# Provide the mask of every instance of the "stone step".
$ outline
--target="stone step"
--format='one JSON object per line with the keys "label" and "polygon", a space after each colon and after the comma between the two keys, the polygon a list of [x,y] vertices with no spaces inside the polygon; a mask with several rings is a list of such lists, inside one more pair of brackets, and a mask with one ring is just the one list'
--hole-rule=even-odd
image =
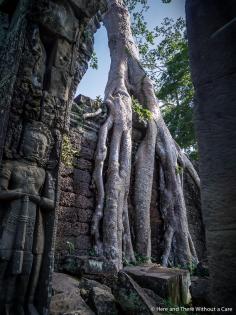
{"label": "stone step", "polygon": [[63,264],[63,271],[76,276],[84,275],[86,276],[90,275],[91,276],[100,276],[109,277],[116,274],[117,272],[115,267],[112,262],[110,262],[103,257],[91,256],[82,256],[70,255],[65,258]]}
{"label": "stone step", "polygon": [[158,315],[162,314],[158,312],[158,305],[148,295],[126,272],[120,271],[118,275],[117,289],[114,292],[115,297],[120,306],[122,310],[122,314],[131,314],[154,315]]}
{"label": "stone step", "polygon": [[191,302],[190,285],[191,284],[189,271],[175,268],[166,268],[153,264],[152,265],[134,266],[125,267],[124,271],[134,279],[141,287],[149,289],[153,291],[162,298],[167,299],[172,303],[176,305],[186,305]]}
{"label": "stone step", "polygon": [[81,315],[95,315],[95,314],[84,301],[80,294],[80,289],[78,280],[75,279],[65,274],[59,273],[54,273],[52,279],[52,289],[53,293],[50,308],[50,315],[65,315],[63,314],[70,315],[74,314]]}

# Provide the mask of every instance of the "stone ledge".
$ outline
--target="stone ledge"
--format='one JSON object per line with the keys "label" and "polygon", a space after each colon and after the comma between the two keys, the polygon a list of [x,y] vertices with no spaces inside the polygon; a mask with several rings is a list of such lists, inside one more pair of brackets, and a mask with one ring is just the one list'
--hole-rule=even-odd
{"label": "stone ledge", "polygon": [[180,269],[159,267],[158,265],[154,265],[135,266],[129,267],[125,267],[124,271],[134,279],[141,287],[153,290],[157,294],[163,298],[168,298],[172,303],[177,305],[181,304],[186,305],[190,303],[191,297],[189,289],[190,285],[190,275],[188,271]]}
{"label": "stone ledge", "polygon": [[96,275],[107,276],[117,274],[117,271],[113,263],[108,261],[104,257],[88,256],[76,256],[70,255],[65,258],[63,265],[63,271],[64,271],[77,276],[82,275]]}

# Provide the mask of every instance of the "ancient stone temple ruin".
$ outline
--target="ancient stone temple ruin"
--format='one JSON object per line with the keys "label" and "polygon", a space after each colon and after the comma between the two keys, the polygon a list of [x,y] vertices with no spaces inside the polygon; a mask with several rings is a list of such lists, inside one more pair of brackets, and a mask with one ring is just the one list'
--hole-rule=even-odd
{"label": "ancient stone temple ruin", "polygon": [[23,312],[46,314],[49,306],[51,277],[54,260],[54,250],[57,216],[55,210],[59,200],[59,184],[58,175],[62,138],[68,127],[70,103],[80,80],[87,68],[87,63],[92,53],[93,39],[93,34],[99,26],[98,3],[93,2],[89,3],[78,1],[35,1],[0,1],[0,47],[1,51],[0,78],[0,155],[1,159],[0,192],[1,211],[0,262],[1,267],[0,286],[0,314],[26,314]]}
{"label": "ancient stone temple ruin", "polygon": [[[96,200],[96,191],[93,184],[93,173],[98,131],[107,114],[106,109],[103,104],[79,94],[75,99],[72,107],[70,124],[69,141],[73,149],[72,161],[67,165],[63,163],[60,173],[61,191],[55,256],[56,262],[55,267],[57,271],[71,274],[77,277],[85,276],[88,280],[80,282],[80,290],[87,292],[83,297],[88,305],[96,312],[102,310],[115,315],[118,307],[114,301],[114,297],[110,296],[109,285],[119,303],[127,303],[122,294],[133,295],[140,300],[136,310],[142,310],[144,314],[157,314],[149,310],[155,305],[156,294],[171,300],[173,304],[185,304],[189,302],[189,279],[186,271],[169,270],[147,265],[142,267],[127,266],[124,270],[127,274],[119,274],[119,279],[117,283],[118,289],[113,286],[114,277],[117,273],[116,269],[101,256],[96,255],[93,246],[93,238],[91,234],[91,226]],[[185,196],[188,209],[188,218],[192,235],[200,260],[204,261],[206,257],[204,230],[201,213],[199,192],[189,176],[185,175],[184,183],[185,189]],[[151,209],[150,215],[152,242],[152,261],[159,264],[163,249],[163,223],[157,207],[158,197],[158,186],[153,186]],[[62,273],[54,275],[54,288],[60,287],[63,293],[64,305],[67,301],[66,296],[59,282],[67,281]],[[141,138],[142,128],[136,118],[133,128],[136,143]],[[59,303],[57,295],[53,298],[52,309],[57,313]],[[199,286],[198,279],[193,278],[192,292],[194,295]],[[206,287],[203,295],[207,293],[208,282],[204,280],[199,284]],[[132,192],[131,190],[129,208],[132,216]],[[149,289],[154,290],[155,294],[151,298],[150,294],[145,295]],[[83,312],[87,313],[87,306],[80,302]],[[104,304],[104,310],[99,303],[99,295]],[[71,291],[75,290],[75,283],[71,283]],[[131,232],[134,227],[131,216]],[[139,285],[147,290],[143,293]],[[143,263],[141,256],[139,264]],[[135,285],[132,278],[138,283]],[[123,312],[128,311],[124,307]]]}
{"label": "ancient stone temple ruin", "polygon": [[[91,234],[91,222],[96,204],[96,191],[93,185],[93,173],[98,132],[106,114],[105,108],[96,101],[82,95],[80,95],[74,99],[71,115],[70,132],[69,132],[71,144],[75,152],[73,157],[73,161],[69,166],[63,165],[61,169],[61,188],[60,207],[58,219],[58,224],[56,254],[59,261],[71,252],[76,255],[83,256],[88,256],[93,255],[93,242]],[[197,250],[200,261],[206,257],[205,246],[204,228],[201,215],[201,211],[199,190],[195,186],[190,177],[186,173],[184,183],[185,191],[185,195],[188,211],[188,217],[191,231]],[[163,224],[162,219],[157,207],[158,199],[158,188],[154,181],[151,206],[150,211],[152,246],[152,258],[159,263],[163,249]],[[142,137],[143,126],[138,122],[137,116],[133,123],[134,143],[133,150],[135,151],[138,143]],[[131,230],[134,229],[132,217],[132,205],[133,193],[131,189],[129,200],[129,207],[131,218]],[[101,112],[94,117],[84,118],[87,114],[97,112],[100,106]]]}
{"label": "ancient stone temple ruin", "polygon": [[[150,249],[152,257],[143,257],[134,251],[133,256],[137,266],[131,267],[125,259],[115,266],[112,261],[97,251],[100,239],[92,232],[97,201],[97,193],[93,178],[99,131],[109,114],[106,104],[81,95],[74,98],[76,89],[88,66],[93,50],[93,36],[99,27],[103,14],[107,9],[103,1],[61,0],[0,0],[0,181],[0,278],[0,314],[7,315],[112,314],[127,314],[131,311],[142,314],[156,314],[157,305],[164,305],[163,299],[171,298],[172,302],[187,304],[190,300],[190,276],[186,269],[178,269],[160,268],[159,264],[164,251],[163,241],[165,229],[162,213],[158,209],[161,188],[157,185],[157,163],[155,159],[154,176],[149,213],[146,218],[150,225],[151,244]],[[202,222],[199,191],[189,175],[184,175],[185,199],[189,228],[188,238],[194,240],[189,249],[196,249],[196,256],[201,262],[206,257],[205,248],[204,227]],[[134,179],[134,167],[132,166],[130,180],[130,192],[126,191],[127,207],[123,220],[126,233],[124,239],[120,238],[119,242],[128,244],[126,237],[135,242],[135,238],[143,236],[135,232]],[[127,124],[132,130],[132,165],[139,146],[147,130],[147,125],[140,123],[138,116],[134,114],[132,125]],[[108,161],[104,159],[105,179],[109,178]],[[103,235],[102,229],[98,224],[96,233]],[[79,282],[67,274],[80,278]],[[174,172],[174,176],[180,180],[180,175]],[[111,139],[107,139],[109,149]],[[117,231],[122,235],[123,229]],[[122,249],[119,258],[123,256]]]}

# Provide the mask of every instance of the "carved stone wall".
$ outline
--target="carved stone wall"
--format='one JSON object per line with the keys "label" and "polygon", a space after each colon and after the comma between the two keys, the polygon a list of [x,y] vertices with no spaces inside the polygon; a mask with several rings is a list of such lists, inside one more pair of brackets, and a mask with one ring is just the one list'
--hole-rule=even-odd
{"label": "carved stone wall", "polygon": [[[92,187],[92,174],[94,166],[94,159],[96,148],[98,131],[103,118],[90,119],[84,120],[80,117],[85,113],[96,111],[96,103],[87,97],[81,96],[76,98],[75,103],[72,109],[72,117],[70,133],[70,138],[73,148],[79,151],[78,156],[74,158],[73,167],[67,167],[63,166],[61,170],[61,193],[56,252],[56,257],[58,261],[68,254],[83,255],[92,255],[92,241],[90,235],[90,227],[92,215],[96,205],[95,192]],[[200,260],[206,259],[205,244],[205,237],[201,214],[200,196],[190,177],[186,175],[184,179],[185,196],[187,207],[190,230]],[[159,197],[159,193],[157,185],[157,181],[158,172],[155,167],[154,176],[154,182],[152,190],[152,198],[150,211],[151,225],[152,257],[159,263],[163,250],[163,223],[160,212],[158,211]],[[143,127],[139,122],[134,112],[133,127],[133,158],[144,133],[142,131]],[[133,225],[134,219],[133,220],[134,212],[132,203],[133,197],[133,183],[134,177],[132,174],[131,179],[129,201],[128,201],[132,238],[135,234]]]}
{"label": "carved stone wall", "polygon": [[58,176],[63,135],[68,129],[70,105],[74,95],[77,85],[87,69],[87,64],[91,56],[93,47],[93,35],[99,26],[99,0],[82,1],[78,0],[33,0],[0,0],[0,85],[0,206],[5,212],[1,211],[0,222],[1,233],[0,238],[0,314],[23,314],[24,312],[37,313],[27,308],[34,306],[39,314],[48,314],[48,308],[50,297],[51,276],[54,259],[54,247],[57,218],[56,207],[58,203],[59,189],[59,180]]}
{"label": "carved stone wall", "polygon": [[70,140],[74,150],[78,152],[74,158],[72,167],[66,167],[64,164],[61,169],[61,188],[60,207],[58,219],[58,230],[57,235],[56,258],[58,259],[66,255],[71,251],[75,254],[80,255],[88,255],[92,249],[92,245],[90,235],[90,225],[95,204],[95,193],[92,187],[92,173],[94,166],[94,156],[96,148],[98,131],[102,121],[101,119],[95,120],[83,120],[82,114],[96,111],[96,102],[84,96],[78,96],[75,100],[72,110],[72,117],[70,133]]}

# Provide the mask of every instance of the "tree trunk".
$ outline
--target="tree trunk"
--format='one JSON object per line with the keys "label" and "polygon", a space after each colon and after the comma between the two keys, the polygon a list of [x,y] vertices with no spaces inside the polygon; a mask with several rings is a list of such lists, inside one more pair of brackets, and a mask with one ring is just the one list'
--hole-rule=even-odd
{"label": "tree trunk", "polygon": [[[134,195],[135,211],[135,239],[133,243],[136,253],[150,260],[151,254],[150,227],[150,206],[154,167],[154,162],[157,158],[161,181],[158,186],[162,188],[161,195],[161,203],[159,207],[165,224],[165,248],[162,259],[162,265],[175,264],[184,266],[198,261],[188,228],[186,209],[181,181],[181,173],[185,167],[189,170],[194,179],[199,182],[197,175],[192,166],[172,138],[162,118],[151,81],[147,76],[139,60],[139,55],[131,33],[129,13],[121,0],[107,0],[107,11],[103,19],[108,35],[111,60],[111,66],[108,81],[105,92],[105,102],[109,110],[108,118],[100,130],[96,158],[96,164],[94,174],[94,178],[97,188],[97,197],[98,203],[93,219],[92,233],[95,240],[95,248],[99,254],[103,254],[116,265],[117,269],[122,268],[122,252],[124,261],[135,261],[134,253],[129,231],[129,227],[127,211],[127,200],[130,182],[131,157],[132,101],[131,96],[135,97],[144,108],[150,110],[151,118],[148,122],[146,134],[136,154],[135,169],[135,191]],[[104,162],[108,158],[107,180],[104,185]],[[122,232],[129,246],[122,245]],[[107,142],[110,138],[110,145],[108,150]],[[100,233],[101,225],[103,233]]]}
{"label": "tree trunk", "polygon": [[236,64],[235,57],[236,53],[235,36],[235,25],[236,5],[234,0],[224,1],[216,0],[188,0],[186,3],[187,25],[189,44],[192,76],[196,92],[195,99],[195,123],[200,155],[200,175],[202,183],[201,189],[203,217],[206,229],[207,248],[211,281],[212,306],[236,307],[235,297],[236,291],[236,197],[236,147],[235,143],[236,133],[236,72]]}

